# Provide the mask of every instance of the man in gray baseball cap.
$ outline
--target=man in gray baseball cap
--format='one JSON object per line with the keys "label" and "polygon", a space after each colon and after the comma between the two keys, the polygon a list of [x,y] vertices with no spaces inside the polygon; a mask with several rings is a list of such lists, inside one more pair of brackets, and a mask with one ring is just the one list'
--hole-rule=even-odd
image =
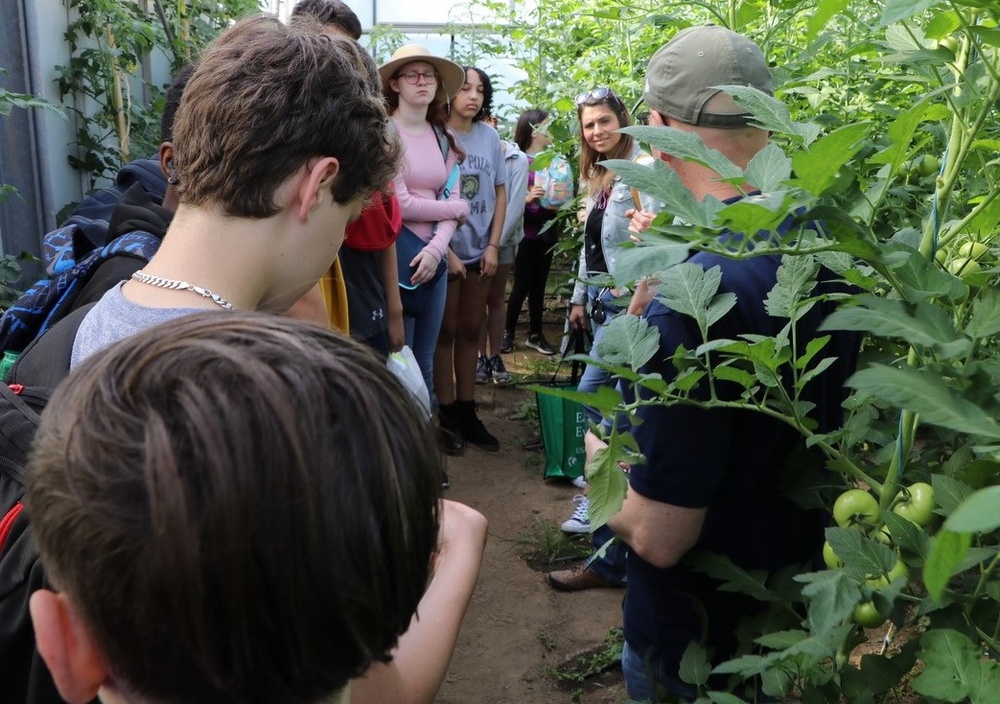
{"label": "man in gray baseball cap", "polygon": [[[664,694],[694,701],[700,691],[680,678],[680,662],[690,644],[701,643],[714,665],[743,653],[752,638],[761,635],[747,619],[759,615],[766,605],[745,595],[722,590],[719,582],[692,568],[689,554],[704,551],[724,556],[743,569],[773,571],[811,561],[822,543],[823,516],[798,507],[777,489],[785,461],[803,440],[794,430],[774,418],[748,410],[651,405],[638,407],[633,435],[646,461],[631,466],[627,499],[608,525],[629,546],[623,620],[625,643],[622,665],[629,698],[638,701],[661,701]],[[771,95],[773,82],[762,51],[750,40],[722,27],[707,25],[682,30],[655,54],[648,65],[644,96],[650,110],[650,123],[697,134],[708,147],[716,149],[742,168],[768,143],[769,133],[750,124],[744,110],[718,86],[749,85]],[[747,335],[780,336],[789,320],[768,315],[764,302],[775,283],[780,256],[768,255],[739,260],[699,251],[687,263],[721,270],[720,294],[735,295],[736,305],[708,331],[711,339],[739,339]],[[853,371],[859,340],[853,333],[835,333],[820,355],[835,358],[828,370],[805,389],[820,433],[840,426],[844,379]],[[641,314],[658,333],[660,351],[640,372],[675,379],[672,357],[681,344],[689,351],[704,343],[698,325],[654,298]],[[661,157],[700,202],[713,197],[727,204],[754,195],[753,185],[724,182],[708,168],[662,152]],[[826,302],[817,304],[796,321],[795,339],[806,345],[833,307]],[[826,271],[813,292],[819,295],[843,288]],[[738,400],[739,390],[717,380],[715,390],[724,400]],[[604,444],[590,432],[586,439],[589,456]],[[778,229],[779,234],[794,233],[798,226],[790,216]],[[698,401],[710,397],[705,381],[691,392]],[[712,677],[708,686],[714,690],[730,689],[729,682]],[[720,238],[744,238],[744,233],[721,230]],[[633,390],[623,387],[626,402],[632,401]],[[741,683],[737,687],[753,689],[757,682]]]}
{"label": "man in gray baseball cap", "polygon": [[746,115],[733,101],[720,98],[719,86],[734,85],[751,86],[773,96],[772,77],[760,48],[750,40],[723,27],[710,24],[684,29],[656,52],[648,65],[644,93],[645,103],[661,115],[690,125],[724,128],[746,127]]}

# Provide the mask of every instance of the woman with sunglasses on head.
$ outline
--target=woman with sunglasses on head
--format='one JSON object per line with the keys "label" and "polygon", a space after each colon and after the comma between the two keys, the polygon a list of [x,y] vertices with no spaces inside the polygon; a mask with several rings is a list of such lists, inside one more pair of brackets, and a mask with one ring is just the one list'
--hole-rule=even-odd
{"label": "woman with sunglasses on head", "polygon": [[[630,240],[631,217],[637,210],[649,215],[658,212],[661,206],[657,201],[632,189],[614,173],[601,164],[608,159],[624,159],[652,167],[653,157],[643,152],[631,136],[616,131],[631,124],[628,112],[622,101],[610,88],[600,87],[575,97],[581,133],[580,172],[582,186],[586,189],[585,207],[581,217],[585,229],[584,246],[580,254],[578,276],[571,299],[570,326],[581,330],[587,328],[588,316],[593,325],[594,336],[591,356],[596,357],[596,347],[612,317],[622,310],[621,300],[629,291],[588,285],[585,280],[603,273],[614,276],[616,255],[621,244]],[[547,582],[556,589],[570,591],[599,587],[622,587],[625,579],[625,554],[623,546],[616,540],[601,557],[585,561],[576,568],[552,572],[547,575]],[[577,387],[580,392],[595,392],[603,385],[615,386],[615,380],[606,370],[588,363]],[[574,513],[561,525],[564,531],[576,533],[590,532],[587,497],[578,494]],[[596,549],[602,546],[614,536],[605,525],[593,532],[592,541]],[[588,419],[598,424],[612,424],[615,419],[604,419],[596,408],[584,406]]]}
{"label": "woman with sunglasses on head", "polygon": [[465,66],[463,83],[451,106],[449,124],[467,155],[461,166],[461,194],[470,204],[470,215],[459,227],[452,238],[448,269],[449,279],[446,305],[434,360],[436,392],[439,402],[441,437],[444,451],[449,454],[461,454],[467,442],[486,451],[498,451],[500,442],[485,427],[477,415],[474,396],[479,337],[486,315],[486,304],[493,277],[497,271],[507,198],[505,186],[507,176],[501,141],[495,129],[483,120],[491,114],[492,89],[489,77],[480,69]]}
{"label": "woman with sunglasses on head", "polygon": [[408,45],[400,48],[379,70],[392,122],[404,146],[404,165],[392,184],[400,204],[403,226],[397,244],[400,293],[404,310],[405,337],[416,358],[434,405],[434,356],[446,300],[449,245],[458,224],[468,216],[469,204],[462,199],[458,186],[458,165],[466,154],[447,125],[446,105],[462,86],[466,75],[458,64],[432,55],[421,45]]}

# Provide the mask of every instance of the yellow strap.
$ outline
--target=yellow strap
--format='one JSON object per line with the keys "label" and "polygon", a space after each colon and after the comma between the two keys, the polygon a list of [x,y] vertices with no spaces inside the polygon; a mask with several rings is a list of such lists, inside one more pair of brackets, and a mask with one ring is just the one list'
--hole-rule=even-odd
{"label": "yellow strap", "polygon": [[341,268],[339,256],[320,281],[320,285],[327,311],[328,322],[331,329],[349,334],[349,320],[346,287]]}
{"label": "yellow strap", "polygon": [[[639,192],[637,188],[631,188],[631,197],[636,210],[643,210]],[[651,158],[651,155],[640,151],[631,161],[638,163],[641,158]]]}

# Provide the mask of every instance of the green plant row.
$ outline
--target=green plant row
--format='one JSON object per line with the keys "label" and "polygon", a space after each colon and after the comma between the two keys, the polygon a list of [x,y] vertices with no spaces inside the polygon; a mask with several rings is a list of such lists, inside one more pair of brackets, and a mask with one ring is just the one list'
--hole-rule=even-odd
{"label": "green plant row", "polygon": [[[823,470],[801,477],[795,496],[802,505],[832,509],[839,524],[827,530],[826,571],[807,566],[775,574],[748,573],[717,555],[698,555],[697,568],[721,581],[723,589],[748,593],[770,606],[750,627],[739,658],[715,663],[699,644],[691,644],[680,677],[699,688],[704,702],[742,702],[729,691],[709,687],[709,674],[760,680],[764,694],[813,702],[892,701],[904,688],[929,701],[1000,701],[1000,532],[1000,365],[997,360],[1000,319],[997,159],[1000,143],[996,113],[1000,81],[998,7],[978,0],[888,0],[879,4],[848,0],[700,3],[552,1],[521,14],[494,3],[480,3],[500,17],[488,41],[465,36],[470,56],[499,44],[527,78],[512,88],[517,98],[555,110],[564,153],[571,154],[576,140],[573,94],[607,84],[638,106],[646,60],[678,29],[709,20],[755,38],[771,61],[780,101],[744,88],[731,92],[773,136],[772,144],[742,170],[688,135],[664,129],[630,129],[647,146],[705,164],[734,184],[753,183],[765,196],[730,205],[694,201],[664,163],[651,170],[626,162],[613,166],[629,184],[659,198],[667,206],[649,234],[619,258],[618,285],[651,275],[662,281],[657,294],[670,308],[693,318],[703,336],[700,347],[666,351],[678,372],[672,379],[642,373],[641,368],[657,351],[657,333],[637,316],[615,318],[597,351],[607,368],[643,393],[627,406],[616,392],[560,394],[611,412],[633,414],[645,403],[725,408],[768,414],[798,431]],[[862,292],[830,300],[839,306],[824,329],[862,331],[866,341],[841,428],[820,434],[803,399],[804,386],[827,370],[820,354],[830,337],[797,340],[793,321],[824,299],[815,286],[822,265]],[[780,336],[714,340],[710,329],[735,302],[718,291],[718,271],[684,263],[692,249],[736,258],[778,254],[783,258],[777,284],[767,297],[768,312],[789,322]],[[643,461],[628,432],[608,436],[609,446],[588,465],[592,524],[599,525],[619,509],[628,483],[618,463]],[[896,647],[852,660],[850,653],[870,636],[864,630],[888,621]],[[758,236],[722,245],[716,238],[723,226]],[[807,224],[782,237],[776,227],[794,213]],[[740,390],[736,397],[717,393],[721,383]]]}

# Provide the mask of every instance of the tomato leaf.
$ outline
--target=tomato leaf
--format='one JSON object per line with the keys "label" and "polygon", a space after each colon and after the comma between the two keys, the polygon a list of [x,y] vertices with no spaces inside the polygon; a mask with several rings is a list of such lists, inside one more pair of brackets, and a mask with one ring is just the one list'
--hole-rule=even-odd
{"label": "tomato leaf", "polygon": [[957,533],[942,528],[932,540],[931,546],[923,572],[923,580],[928,592],[935,600],[940,601],[948,582],[957,571],[960,564],[971,544],[971,533]]}
{"label": "tomato leaf", "polygon": [[606,524],[608,520],[620,510],[628,488],[627,476],[618,465],[623,458],[633,462],[638,455],[638,448],[631,435],[613,432],[608,439],[608,446],[597,451],[587,464],[586,477],[588,482],[589,516],[592,530]]}
{"label": "tomato leaf", "polygon": [[808,584],[803,589],[803,596],[808,598],[808,621],[811,631],[819,637],[832,633],[835,627],[849,617],[861,597],[861,592],[858,583],[842,570],[827,570],[825,571],[796,576],[795,580]]}
{"label": "tomato leaf", "polygon": [[893,551],[879,542],[866,536],[856,528],[843,528],[831,527],[826,529],[825,535],[837,557],[843,562],[845,567],[859,571],[865,575],[885,575],[896,565],[897,558]]}
{"label": "tomato leaf", "polygon": [[731,232],[750,233],[758,233],[753,236],[744,237],[746,242],[765,242],[769,244],[774,241],[774,234],[786,219],[789,205],[786,201],[787,193],[777,192],[764,195],[748,196],[724,207],[717,215],[716,226],[728,228]]}
{"label": "tomato leaf", "polygon": [[781,263],[776,272],[776,284],[768,293],[765,299],[765,308],[768,314],[775,317],[790,318],[803,314],[800,307],[804,299],[808,297],[816,286],[819,263],[811,256],[790,256],[786,255],[781,258]]}
{"label": "tomato leaf", "polygon": [[814,11],[808,19],[806,37],[807,41],[813,41],[821,30],[825,29],[829,20],[846,9],[848,4],[848,0],[821,0]]}
{"label": "tomato leaf", "polygon": [[672,268],[666,272],[658,295],[672,310],[689,316],[695,319],[705,339],[708,327],[728,312],[736,303],[735,294],[716,294],[721,283],[721,268],[716,266],[706,270],[699,264],[685,263]]}
{"label": "tomato leaf", "polygon": [[1000,291],[993,288],[985,288],[972,303],[972,312],[965,329],[965,333],[975,338],[988,337],[1000,333]]}
{"label": "tomato leaf", "polygon": [[681,680],[689,684],[700,686],[706,684],[711,671],[711,665],[708,659],[707,652],[701,644],[696,641],[691,641],[683,653],[679,666],[678,674]]}
{"label": "tomato leaf", "polygon": [[914,663],[914,657],[901,657],[891,658],[876,654],[867,654],[862,656],[860,664],[862,675],[874,694],[879,694],[887,692],[898,686],[901,680],[912,667]]}
{"label": "tomato leaf", "polygon": [[930,538],[925,532],[910,521],[892,512],[886,512],[882,517],[891,534],[893,542],[906,554],[920,558],[916,560],[908,559],[907,562],[912,566],[922,566],[930,549]]}
{"label": "tomato leaf", "polygon": [[651,197],[664,203],[666,211],[678,217],[689,225],[710,228],[715,228],[716,213],[723,207],[721,202],[714,198],[706,198],[699,202],[684,185],[677,173],[658,158],[651,168],[626,160],[605,160],[602,164],[620,175],[628,185]]}
{"label": "tomato leaf", "polygon": [[755,642],[768,648],[779,650],[789,649],[798,644],[809,636],[808,631],[798,630],[788,630],[769,633],[754,639]]}
{"label": "tomato leaf", "polygon": [[656,242],[638,244],[619,248],[615,261],[615,274],[616,282],[622,286],[631,286],[633,282],[643,277],[660,274],[672,267],[685,261],[689,255],[689,250],[687,244],[663,244]]}
{"label": "tomato leaf", "polygon": [[724,662],[717,666],[711,671],[715,674],[739,674],[745,678],[760,674],[766,670],[771,664],[771,660],[766,657],[758,655],[745,655]]}
{"label": "tomato leaf", "polygon": [[934,474],[931,478],[931,483],[934,490],[935,503],[941,508],[935,512],[947,517],[964,501],[973,494],[973,489],[961,480],[944,474]]}
{"label": "tomato leaf", "polygon": [[753,125],[769,131],[789,135],[800,140],[805,146],[811,143],[820,135],[821,129],[818,124],[793,122],[785,104],[756,88],[749,86],[728,85],[719,87],[734,98],[738,104],[753,115]]}
{"label": "tomato leaf", "polygon": [[[980,660],[980,650],[970,639],[960,632],[950,629],[935,629],[925,633],[920,640],[921,648],[918,657],[924,664],[922,671],[912,682],[912,687],[918,694],[950,702],[959,702],[971,697],[974,689],[977,695],[982,689],[985,681],[996,677],[984,677],[984,667],[995,671],[996,663]],[[972,701],[985,701],[976,697]]]}
{"label": "tomato leaf", "polygon": [[[672,127],[632,126],[623,128],[621,132],[628,134],[662,152],[679,158],[685,161],[700,164],[710,169],[724,179],[743,179],[743,170],[717,150],[706,147],[700,136],[694,132],[685,132]],[[607,160],[608,168],[618,171],[618,167],[613,165],[618,160]]]}
{"label": "tomato leaf", "polygon": [[756,154],[748,164],[744,174],[746,181],[762,192],[767,193],[778,191],[781,187],[791,176],[791,160],[777,144],[769,143],[766,147]]}
{"label": "tomato leaf", "polygon": [[986,415],[979,406],[960,396],[929,370],[921,370],[909,368],[897,369],[881,365],[873,365],[868,368],[857,372],[848,379],[847,386],[867,392],[898,407],[919,413],[923,422],[962,432],[1000,440],[1000,423]]}
{"label": "tomato leaf", "polygon": [[881,19],[881,26],[887,26],[910,18],[937,4],[941,0],[886,0],[883,9]]}
{"label": "tomato leaf", "polygon": [[955,330],[953,322],[943,309],[927,303],[919,302],[915,304],[900,300],[880,298],[872,295],[865,294],[856,298],[857,306],[840,308],[829,316],[819,328],[823,330],[847,330],[868,331],[877,336],[896,337],[909,343],[933,347],[950,357],[964,356],[971,348],[971,341],[961,335]]}
{"label": "tomato leaf", "polygon": [[718,589],[722,591],[742,593],[764,602],[781,601],[781,597],[766,586],[767,572],[762,570],[747,571],[738,566],[728,557],[710,552],[700,552],[690,561],[693,569],[721,582]]}
{"label": "tomato leaf", "polygon": [[814,195],[823,195],[837,180],[838,172],[859,150],[868,134],[870,125],[866,123],[855,123],[840,128],[814,142],[807,151],[796,151],[792,158],[792,164],[795,174],[795,183]]}
{"label": "tomato leaf", "polygon": [[644,366],[658,351],[660,339],[658,329],[643,318],[633,315],[619,315],[612,318],[601,339],[595,347],[594,353],[608,364],[621,365],[637,370]]}
{"label": "tomato leaf", "polygon": [[983,533],[991,531],[1000,526],[1000,512],[997,508],[1000,497],[1000,486],[990,486],[975,492],[963,501],[949,516],[946,520],[944,526],[947,530],[959,533]]}
{"label": "tomato leaf", "polygon": [[746,701],[737,696],[726,692],[712,691],[707,691],[706,696],[715,704],[746,704]]}

